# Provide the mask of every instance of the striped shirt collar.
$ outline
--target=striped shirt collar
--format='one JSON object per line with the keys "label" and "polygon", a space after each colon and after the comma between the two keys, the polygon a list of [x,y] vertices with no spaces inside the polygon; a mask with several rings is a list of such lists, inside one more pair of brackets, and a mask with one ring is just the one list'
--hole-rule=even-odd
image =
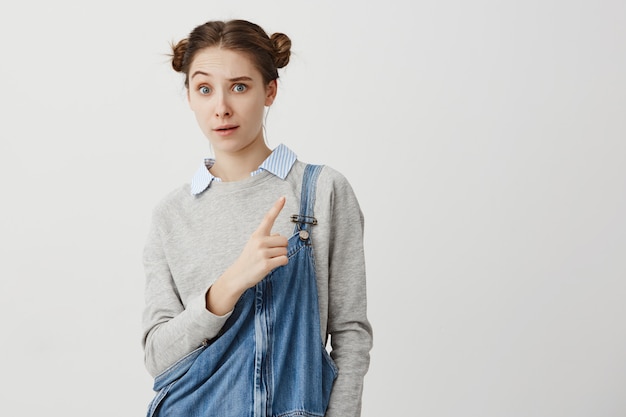
{"label": "striped shirt collar", "polygon": [[[286,146],[282,144],[273,150],[271,154],[263,162],[256,171],[252,172],[251,177],[263,171],[267,171],[276,176],[284,180],[294,164],[297,158],[296,154]],[[208,189],[213,181],[221,181],[221,179],[212,175],[209,170],[216,161],[212,158],[206,158],[193,177],[191,183],[191,194],[197,195]]]}

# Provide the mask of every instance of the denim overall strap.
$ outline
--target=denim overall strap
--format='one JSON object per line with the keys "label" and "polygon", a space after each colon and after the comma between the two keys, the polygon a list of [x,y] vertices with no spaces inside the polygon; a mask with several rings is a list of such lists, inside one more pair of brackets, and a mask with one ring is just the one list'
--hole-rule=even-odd
{"label": "denim overall strap", "polygon": [[300,211],[299,215],[292,215],[291,220],[296,223],[295,229],[294,233],[299,233],[302,240],[308,240],[311,232],[311,226],[317,224],[317,219],[313,216],[314,210],[317,180],[324,165],[316,165],[308,164],[305,168],[302,181],[302,185],[300,207]]}

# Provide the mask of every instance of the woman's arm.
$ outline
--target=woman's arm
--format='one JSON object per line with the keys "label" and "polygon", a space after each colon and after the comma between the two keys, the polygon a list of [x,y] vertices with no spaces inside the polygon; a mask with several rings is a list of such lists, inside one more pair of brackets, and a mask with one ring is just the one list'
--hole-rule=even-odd
{"label": "woman's arm", "polygon": [[184,307],[171,274],[163,248],[162,239],[162,233],[158,226],[158,221],[153,221],[144,250],[144,266],[146,278],[145,285],[145,304],[142,321],[143,329],[143,342],[146,368],[153,377],[158,375],[179,359],[201,345],[205,339],[210,339],[215,337],[226,321],[230,313],[219,316],[212,313],[206,308],[206,294],[200,294]]}
{"label": "woman's arm", "polygon": [[328,332],[331,336],[332,356],[339,370],[339,375],[333,387],[331,398],[326,417],[355,417],[360,416],[363,381],[369,366],[369,353],[372,347],[372,330],[367,317],[366,281],[363,243],[364,221],[357,199],[349,183],[342,175],[335,180],[331,202],[332,221],[329,248],[329,293]]}
{"label": "woman's arm", "polygon": [[[272,206],[246,244],[237,260],[203,293],[194,298],[185,308],[180,297],[171,273],[163,247],[163,237],[157,221],[153,222],[144,251],[144,266],[146,274],[145,306],[143,318],[144,330],[144,346],[146,367],[153,376],[158,375],[179,359],[199,346],[206,340],[214,338],[223,326],[243,292],[260,281],[274,268],[287,264],[287,237],[272,233],[272,227],[285,203],[285,198],[281,197]],[[155,211],[154,219],[159,218]]]}

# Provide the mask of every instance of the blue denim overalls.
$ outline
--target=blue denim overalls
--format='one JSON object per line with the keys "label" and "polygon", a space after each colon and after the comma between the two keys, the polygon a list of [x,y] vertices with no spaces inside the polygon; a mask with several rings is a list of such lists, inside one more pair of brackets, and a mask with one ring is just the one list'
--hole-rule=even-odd
{"label": "blue denim overalls", "polygon": [[322,343],[316,280],[311,242],[311,226],[316,223],[313,213],[316,184],[322,166],[307,165],[304,172],[301,197],[300,214],[291,216],[297,227],[288,242],[288,264],[274,270],[255,286],[244,292],[218,337],[188,354],[155,378],[154,389],[157,393],[149,407],[148,417],[313,417],[324,416],[337,369]]}

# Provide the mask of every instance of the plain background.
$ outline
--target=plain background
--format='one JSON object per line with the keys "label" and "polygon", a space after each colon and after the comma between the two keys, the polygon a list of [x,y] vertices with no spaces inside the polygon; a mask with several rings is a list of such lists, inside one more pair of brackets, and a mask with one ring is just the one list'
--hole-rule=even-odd
{"label": "plain background", "polygon": [[369,314],[376,335],[363,403],[363,416],[626,416],[626,144],[626,3],[622,1],[328,1],[112,1],[108,2],[39,1],[5,2],[0,9],[0,164],[2,277],[0,283],[2,415],[141,416],[153,395],[140,344],[143,277],[141,254],[152,207],[170,190],[188,181],[210,149],[188,108],[181,78],[167,63],[168,45],[208,19],[244,18],[257,22],[269,32],[281,31],[293,38],[293,60],[281,74],[278,98],[269,114],[267,130],[271,147],[285,142],[306,162],[329,164],[349,178],[365,213]]}

